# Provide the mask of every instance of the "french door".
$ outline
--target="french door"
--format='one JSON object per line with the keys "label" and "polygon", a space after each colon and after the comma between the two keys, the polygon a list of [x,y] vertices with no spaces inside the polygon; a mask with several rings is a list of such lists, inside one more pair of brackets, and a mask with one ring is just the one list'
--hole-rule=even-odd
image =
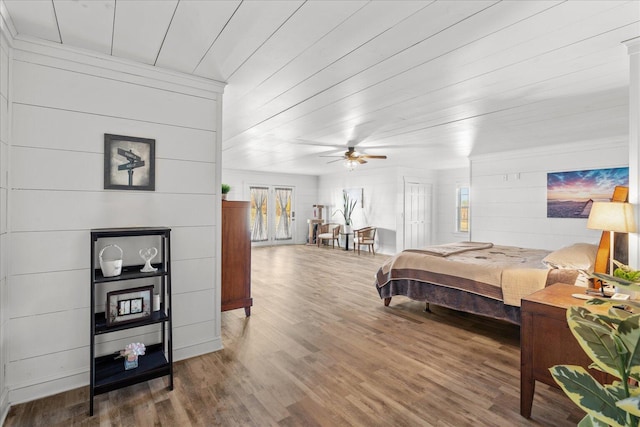
{"label": "french door", "polygon": [[293,199],[294,191],[293,187],[277,186],[257,186],[249,186],[250,193],[251,209],[250,215],[251,225],[251,240],[253,244],[257,246],[264,245],[285,244],[293,242]]}

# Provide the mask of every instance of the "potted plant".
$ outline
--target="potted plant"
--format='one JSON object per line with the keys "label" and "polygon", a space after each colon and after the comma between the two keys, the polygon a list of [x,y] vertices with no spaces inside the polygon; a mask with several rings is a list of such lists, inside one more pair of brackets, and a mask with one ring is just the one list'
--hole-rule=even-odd
{"label": "potted plant", "polygon": [[[567,312],[568,325],[581,347],[594,363],[590,367],[606,373],[618,379],[611,384],[601,384],[582,366],[557,365],[549,368],[553,377],[570,399],[587,413],[578,426],[638,426],[640,418],[640,389],[638,385],[640,378],[640,303],[632,300],[618,301],[595,298],[587,302],[587,305],[608,307],[608,310],[599,309],[597,313],[593,312],[586,307],[578,306],[570,307]],[[612,276],[599,274],[596,277],[609,283],[629,288],[630,291],[640,291],[640,283],[625,278],[640,276],[625,266],[626,270],[621,269]]]}
{"label": "potted plant", "polygon": [[351,232],[351,216],[356,205],[357,201],[355,200],[351,200],[347,192],[343,192],[343,208],[337,210],[332,214],[334,215],[337,213],[341,213],[344,219],[345,225],[344,229],[346,234]]}
{"label": "potted plant", "polygon": [[231,189],[230,185],[222,183],[221,188],[222,200],[226,200],[227,196],[227,194]]}

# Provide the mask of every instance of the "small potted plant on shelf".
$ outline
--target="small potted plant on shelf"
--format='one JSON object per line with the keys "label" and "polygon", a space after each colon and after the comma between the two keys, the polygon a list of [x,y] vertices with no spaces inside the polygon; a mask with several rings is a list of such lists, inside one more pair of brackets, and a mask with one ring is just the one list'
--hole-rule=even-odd
{"label": "small potted plant on shelf", "polygon": [[616,267],[613,272],[613,275],[601,273],[592,273],[591,276],[607,284],[615,287],[615,292],[619,292],[631,295],[632,299],[636,298],[637,292],[640,292],[640,270],[635,270],[628,266],[616,260],[611,260]]}
{"label": "small potted plant on shelf", "polygon": [[221,188],[222,200],[226,200],[227,196],[227,194],[230,190],[231,189],[230,185],[222,183]]}
{"label": "small potted plant on shelf", "polygon": [[344,232],[349,234],[351,231],[351,216],[356,205],[357,201],[355,200],[351,200],[347,192],[343,192],[343,209],[339,209],[334,212],[333,215],[337,213],[341,213],[344,219],[345,223]]}

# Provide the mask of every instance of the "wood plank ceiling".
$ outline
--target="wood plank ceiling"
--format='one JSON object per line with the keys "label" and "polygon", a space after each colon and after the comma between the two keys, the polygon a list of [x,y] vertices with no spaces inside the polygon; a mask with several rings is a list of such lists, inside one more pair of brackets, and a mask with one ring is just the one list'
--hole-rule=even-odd
{"label": "wood plank ceiling", "polygon": [[500,1],[471,0],[409,1],[313,1],[77,0],[3,0],[16,37],[37,38],[227,83],[223,112],[223,168],[322,175],[342,170],[342,162],[326,163],[351,145],[368,154],[387,154],[388,160],[371,160],[360,168],[404,166],[426,168],[466,166],[469,155],[581,141],[622,141],[628,136],[628,56],[623,41],[640,36],[640,0]]}

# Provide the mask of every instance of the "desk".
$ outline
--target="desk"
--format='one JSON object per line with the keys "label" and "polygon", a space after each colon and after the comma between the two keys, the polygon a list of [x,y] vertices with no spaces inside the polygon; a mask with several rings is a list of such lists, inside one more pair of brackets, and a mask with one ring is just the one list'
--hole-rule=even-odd
{"label": "desk", "polygon": [[[561,364],[578,365],[588,367],[592,362],[582,349],[573,335],[567,323],[566,312],[569,306],[583,306],[586,301],[571,297],[572,293],[584,293],[586,288],[563,284],[553,284],[522,299],[521,310],[521,407],[520,412],[523,417],[530,419],[536,380],[559,388],[548,369],[552,366]],[[602,383],[610,383],[615,379],[604,373],[594,370],[588,370],[595,379]]]}
{"label": "desk", "polygon": [[340,231],[340,235],[345,237],[345,250],[348,251],[349,249],[349,236],[355,234],[352,232],[347,233],[341,232]]}

